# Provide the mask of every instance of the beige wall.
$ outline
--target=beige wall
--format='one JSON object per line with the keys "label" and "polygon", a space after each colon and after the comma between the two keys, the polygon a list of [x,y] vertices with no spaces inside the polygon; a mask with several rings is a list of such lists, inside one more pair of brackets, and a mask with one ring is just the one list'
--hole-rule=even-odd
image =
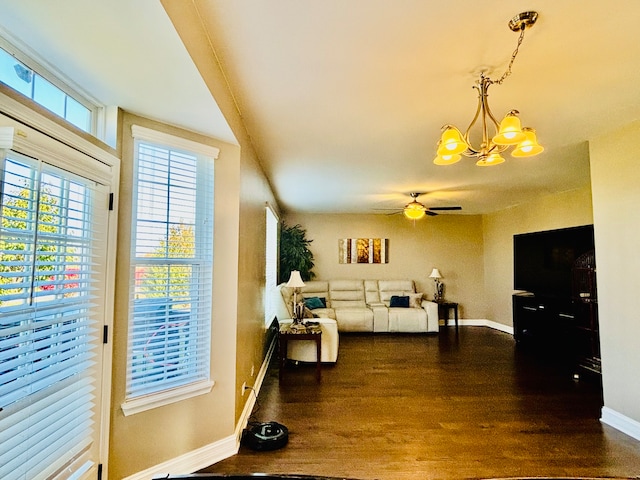
{"label": "beige wall", "polygon": [[[119,221],[114,334],[111,431],[109,465],[109,478],[123,478],[233,434],[235,425],[235,363],[228,360],[236,357],[235,338],[236,299],[238,244],[239,151],[238,147],[197,135],[125,113],[122,125],[122,166],[119,205]],[[120,407],[125,397],[127,337],[128,333],[129,261],[131,222],[133,140],[130,133],[132,123],[220,148],[219,158],[215,162],[215,197],[214,294],[213,299],[211,356],[212,372],[211,377],[216,383],[211,393],[125,417]],[[211,415],[202,415],[201,412],[216,412]]]}
{"label": "beige wall", "polygon": [[266,232],[266,203],[277,209],[269,184],[254,156],[243,152],[241,167],[240,221],[240,247],[238,269],[239,291],[237,325],[237,340],[236,413],[235,420],[238,421],[249,395],[240,395],[243,381],[249,386],[254,386],[258,372],[263,362],[265,337],[264,313]]}
{"label": "beige wall", "polygon": [[[316,279],[399,279],[406,278],[414,280],[418,289],[433,298],[433,281],[428,277],[433,267],[437,267],[442,274],[445,287],[445,298],[459,303],[461,318],[486,318],[485,298],[482,292],[484,280],[483,272],[482,221],[481,216],[465,215],[443,215],[428,217],[414,223],[399,215],[303,214],[288,214],[285,219],[288,225],[299,224],[307,230],[307,238],[313,240],[310,248],[314,255]],[[389,238],[389,264],[338,264],[338,242],[339,238]]]}
{"label": "beige wall", "polygon": [[593,140],[590,145],[596,250],[597,256],[598,293],[604,394],[606,407],[640,423],[640,382],[637,375],[640,370],[640,350],[638,346],[640,335],[640,296],[637,292],[640,263],[639,245],[640,229],[640,214],[637,209],[640,204],[640,155],[638,151],[638,139],[640,135],[640,122],[636,122],[618,131]]}
{"label": "beige wall", "polygon": [[[237,425],[249,396],[239,393],[242,382],[252,385],[262,364],[265,338],[263,299],[264,294],[265,208],[267,203],[278,209],[269,184],[246,133],[234,99],[206,38],[206,33],[193,3],[162,1],[164,7],[236,137],[239,144],[233,145],[125,114],[121,131],[123,167],[120,196],[116,320],[114,351],[111,432],[108,474],[110,479],[118,479],[144,471],[166,461],[174,461],[184,455],[188,464],[193,464],[192,452],[200,448],[235,439]],[[211,372],[215,385],[211,393],[128,417],[123,416],[120,405],[124,397],[126,346],[126,300],[130,224],[132,144],[129,125],[134,121],[141,125],[219,147],[220,155],[215,164],[215,199],[213,303]]]}
{"label": "beige wall", "polygon": [[[208,38],[216,33],[214,26],[202,24],[203,19],[192,2],[162,1],[164,7],[211,93],[222,111],[240,146],[240,168],[239,173],[240,191],[233,208],[240,208],[239,224],[233,230],[238,237],[239,257],[234,272],[230,272],[229,278],[219,280],[223,282],[237,282],[233,285],[240,290],[237,315],[229,317],[227,321],[237,321],[236,352],[235,357],[227,357],[226,362],[235,361],[237,368],[234,387],[236,402],[235,421],[239,419],[249,395],[241,395],[241,386],[244,381],[250,386],[254,384],[257,373],[261,366],[266,332],[264,325],[264,296],[266,217],[265,209],[268,202],[278,212],[278,207],[270,185],[248,136],[234,97],[230,91]],[[218,231],[214,233],[216,242],[222,232]],[[221,298],[220,302],[229,302],[229,298]]]}
{"label": "beige wall", "polygon": [[495,213],[483,215],[485,293],[488,305],[488,319],[505,325],[512,326],[513,262],[513,234],[548,230],[589,224],[593,223],[590,187],[585,187],[581,189],[540,197],[535,201]]}

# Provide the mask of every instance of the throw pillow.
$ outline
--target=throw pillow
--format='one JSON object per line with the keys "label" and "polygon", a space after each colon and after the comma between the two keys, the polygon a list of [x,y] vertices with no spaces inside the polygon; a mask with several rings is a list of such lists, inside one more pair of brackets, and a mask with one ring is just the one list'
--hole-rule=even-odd
{"label": "throw pillow", "polygon": [[409,296],[409,300],[410,308],[421,308],[421,302],[423,297],[423,293],[415,293],[411,294],[411,293],[407,296]]}
{"label": "throw pillow", "polygon": [[390,307],[392,308],[396,307],[405,308],[409,308],[409,297],[407,296],[399,296],[393,295],[390,299]]}
{"label": "throw pillow", "polygon": [[313,310],[319,308],[325,308],[325,305],[319,297],[309,297],[304,300],[305,306],[311,310]]}

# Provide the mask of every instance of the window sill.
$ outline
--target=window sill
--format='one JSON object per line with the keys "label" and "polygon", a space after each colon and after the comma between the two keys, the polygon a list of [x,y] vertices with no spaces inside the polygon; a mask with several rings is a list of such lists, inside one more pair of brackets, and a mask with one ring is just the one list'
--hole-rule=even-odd
{"label": "window sill", "polygon": [[139,413],[156,408],[174,403],[197,396],[209,393],[212,389],[215,383],[208,380],[194,383],[180,387],[128,400],[121,404],[122,412],[127,416]]}

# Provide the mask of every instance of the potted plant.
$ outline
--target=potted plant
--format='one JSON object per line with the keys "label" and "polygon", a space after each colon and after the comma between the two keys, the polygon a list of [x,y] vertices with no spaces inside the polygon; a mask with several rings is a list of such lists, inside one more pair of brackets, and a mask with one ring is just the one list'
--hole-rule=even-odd
{"label": "potted plant", "polygon": [[306,238],[306,230],[302,228],[299,224],[292,226],[287,226],[285,222],[281,222],[280,244],[279,283],[283,283],[288,281],[291,271],[298,270],[303,281],[311,280],[316,276],[313,271],[314,263],[313,253],[310,251],[309,246],[312,241]]}

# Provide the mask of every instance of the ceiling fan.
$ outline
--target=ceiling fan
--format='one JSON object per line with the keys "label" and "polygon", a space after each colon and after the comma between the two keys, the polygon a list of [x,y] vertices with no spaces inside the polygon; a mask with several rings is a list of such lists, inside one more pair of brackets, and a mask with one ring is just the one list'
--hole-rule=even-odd
{"label": "ceiling fan", "polygon": [[412,201],[405,205],[403,209],[396,212],[397,213],[402,212],[405,216],[411,220],[418,220],[424,217],[425,215],[434,216],[438,215],[437,211],[457,211],[462,210],[462,206],[427,207],[416,199],[424,193],[415,192],[409,194],[412,199]]}

